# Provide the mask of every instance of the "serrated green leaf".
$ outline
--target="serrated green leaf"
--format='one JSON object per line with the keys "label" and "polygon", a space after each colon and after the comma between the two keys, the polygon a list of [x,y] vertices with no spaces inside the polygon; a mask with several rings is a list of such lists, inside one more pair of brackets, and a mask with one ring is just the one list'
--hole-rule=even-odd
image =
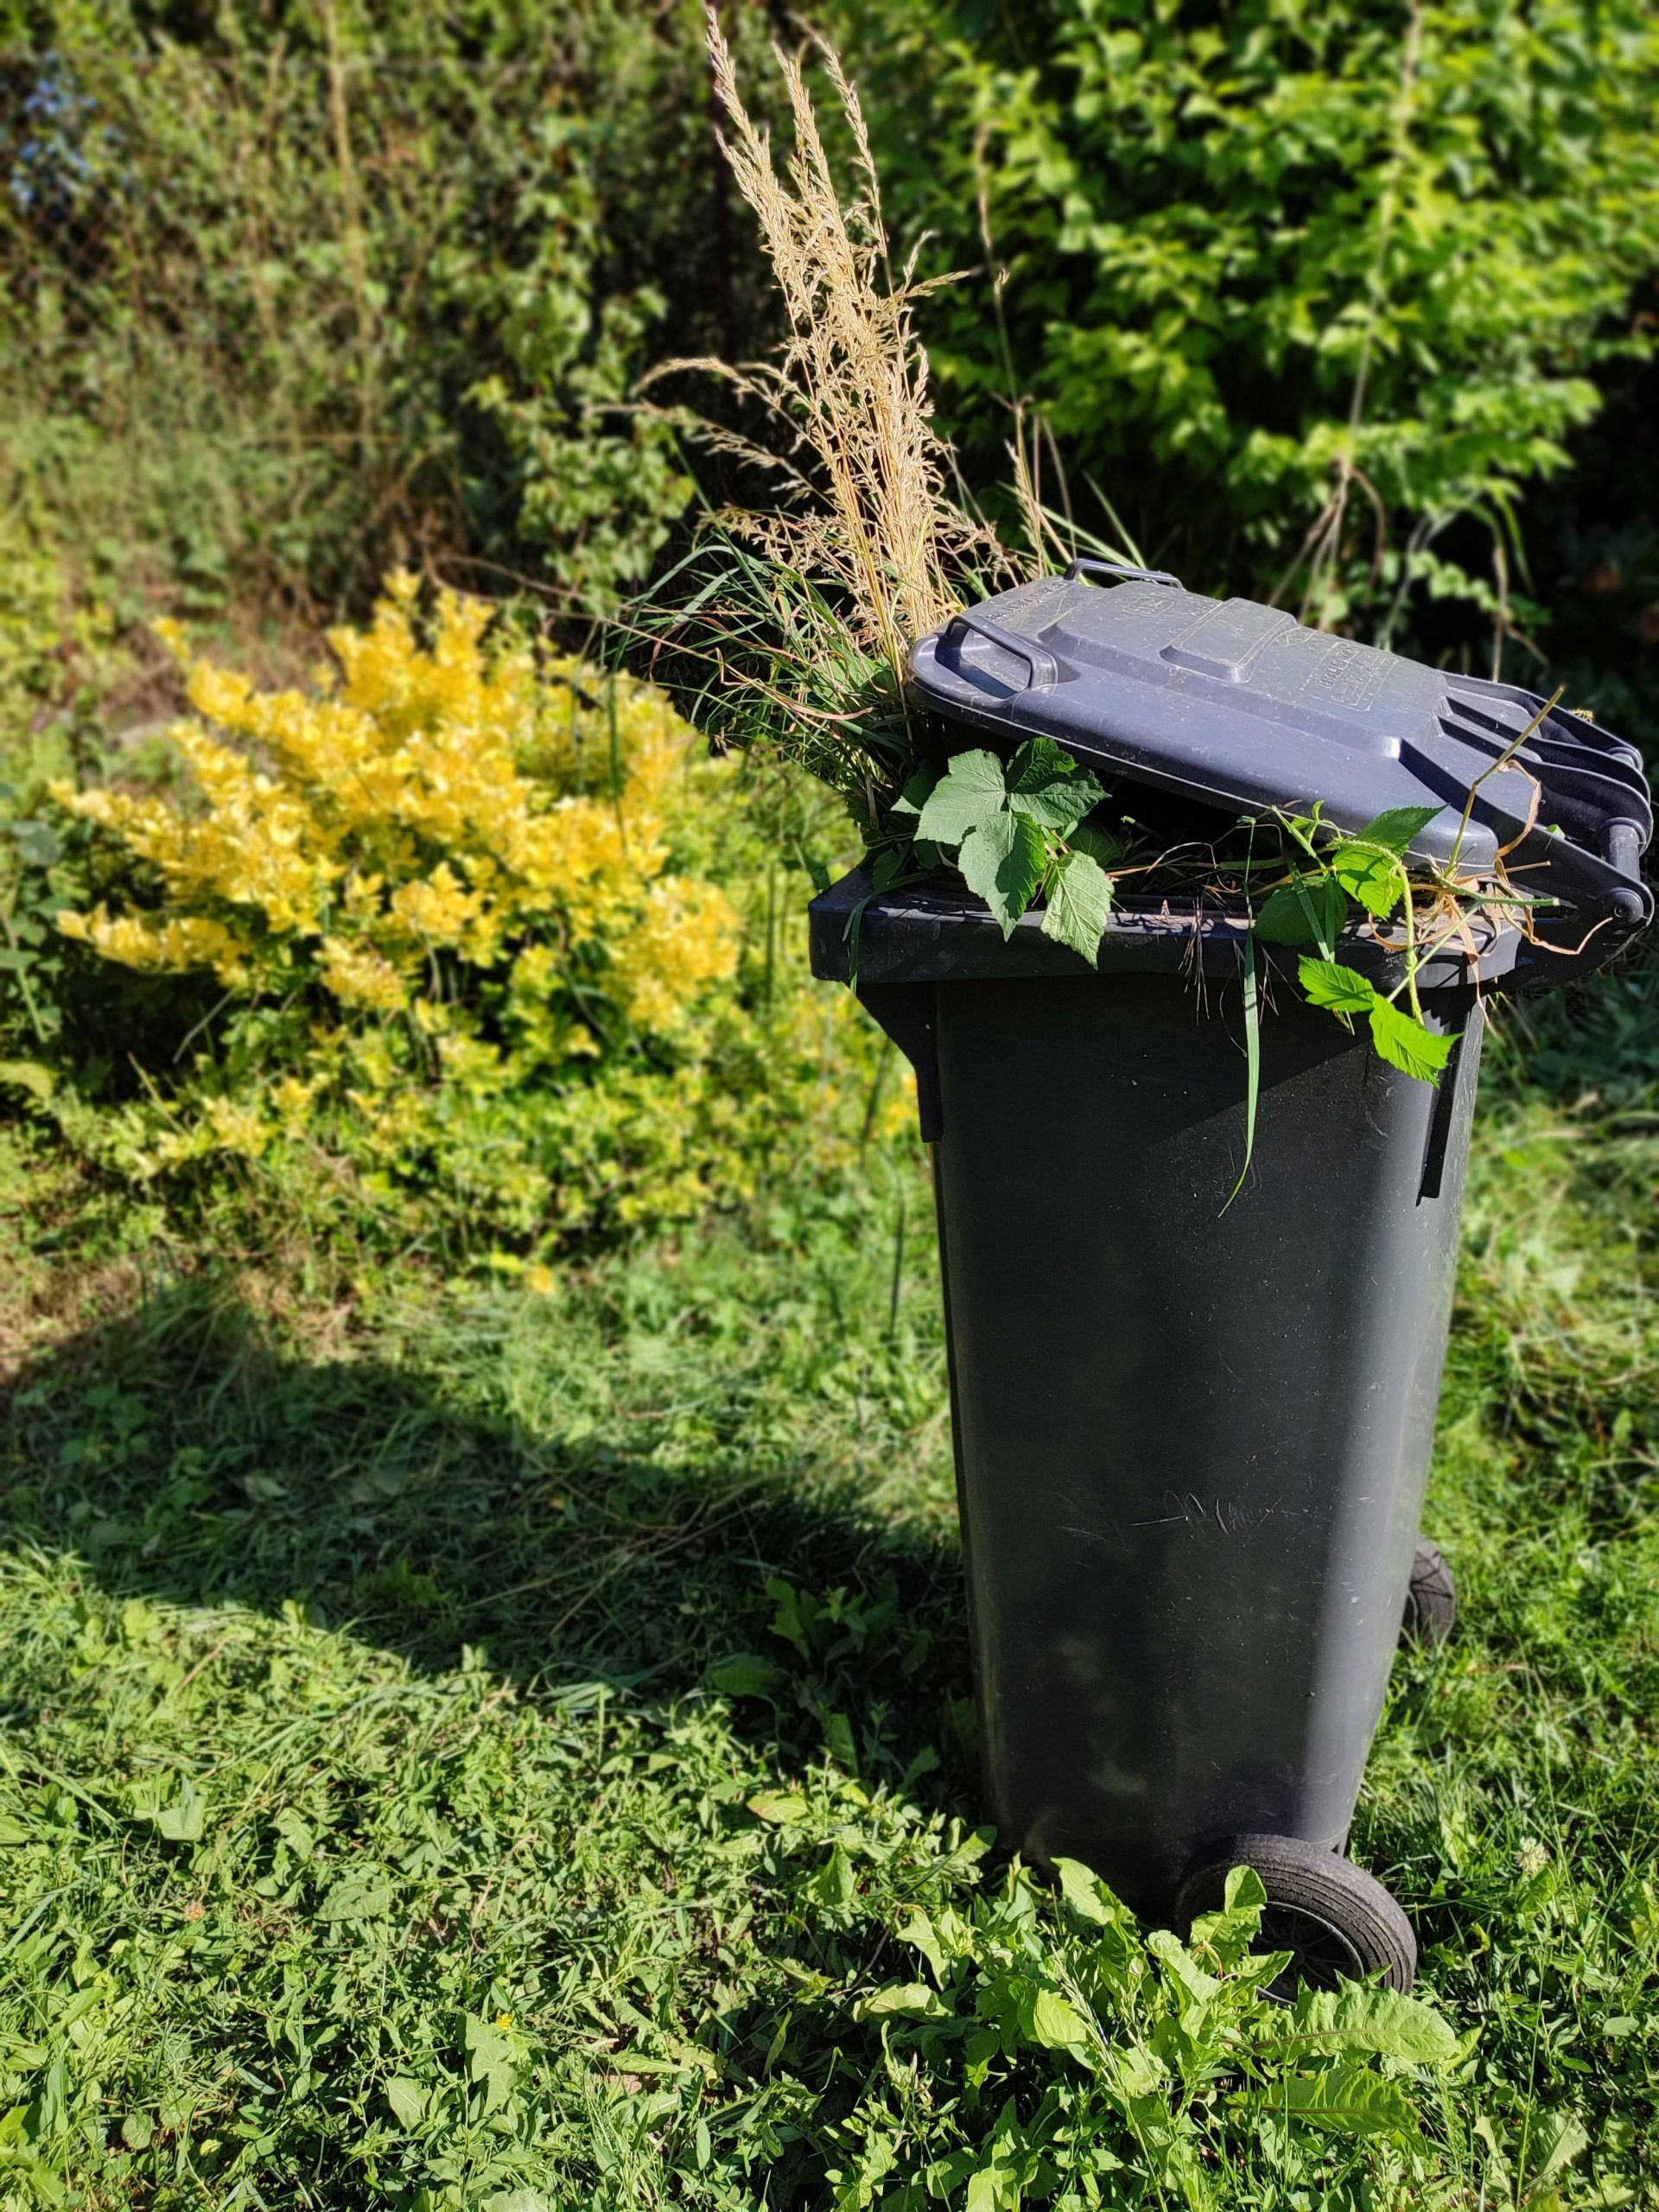
{"label": "serrated green leaf", "polygon": [[1370,1010],[1372,1040],[1379,1057],[1410,1076],[1436,1084],[1448,1061],[1456,1036],[1434,1033],[1405,1010],[1379,997]]}
{"label": "serrated green leaf", "polygon": [[1052,738],[1039,735],[1023,742],[1009,764],[1006,782],[1008,805],[1052,833],[1065,836],[1104,796],[1103,789],[1091,772],[1083,767]]}
{"label": "serrated green leaf", "polygon": [[957,861],[968,887],[986,901],[1007,938],[1039,888],[1047,853],[1041,830],[1029,819],[1004,812],[985,819],[963,837]]}
{"label": "serrated green leaf", "polygon": [[1303,956],[1299,962],[1299,981],[1310,1003],[1350,1014],[1368,1014],[1376,1001],[1376,994],[1370,981],[1356,970],[1340,963]]}
{"label": "serrated green leaf", "polygon": [[1042,928],[1044,935],[1076,950],[1093,967],[1096,965],[1101,938],[1109,919],[1113,900],[1112,880],[1089,854],[1076,850],[1060,855],[1049,880]]}
{"label": "serrated green leaf", "polygon": [[1386,1987],[1346,1983],[1338,1991],[1309,1991],[1298,2008],[1298,2024],[1308,2033],[1355,2050],[1427,2065],[1444,2065],[1455,2062],[1462,2053],[1462,2042],[1442,2016],[1421,2000]]}
{"label": "serrated green leaf", "polygon": [[1111,831],[1080,820],[1073,828],[1065,833],[1065,841],[1071,849],[1086,854],[1105,869],[1116,865],[1122,858],[1125,849],[1124,841]]}
{"label": "serrated green leaf", "polygon": [[1347,916],[1348,897],[1340,885],[1329,875],[1300,877],[1271,893],[1256,914],[1253,925],[1255,935],[1265,942],[1289,945],[1332,942],[1340,931]]}
{"label": "serrated green leaf", "polygon": [[1276,2083],[1268,2094],[1251,2101],[1257,2109],[1271,2109],[1318,2126],[1361,2136],[1388,2135],[1408,2146],[1417,2139],[1417,2120],[1411,2096],[1403,2084],[1382,2075],[1367,2065],[1338,2064],[1310,2077],[1294,2076]]}
{"label": "serrated green leaf", "polygon": [[941,779],[941,772],[933,766],[919,768],[906,783],[899,798],[893,801],[889,811],[908,817],[919,817]]}
{"label": "serrated green leaf", "polygon": [[1383,811],[1355,834],[1367,843],[1383,846],[1402,857],[1421,830],[1446,809],[1440,805],[1398,807]]}
{"label": "serrated green leaf", "polygon": [[1385,918],[1393,912],[1407,892],[1407,878],[1400,858],[1390,848],[1346,840],[1330,855],[1329,869],[1344,890],[1375,917]]}
{"label": "serrated green leaf", "polygon": [[770,1696],[782,1688],[789,1679],[784,1668],[762,1655],[747,1652],[731,1654],[709,1667],[706,1679],[714,1689],[728,1696]]}
{"label": "serrated green leaf", "polygon": [[1005,812],[1007,797],[1002,763],[988,751],[976,750],[956,755],[921,807],[917,835],[948,847],[959,845],[976,826]]}

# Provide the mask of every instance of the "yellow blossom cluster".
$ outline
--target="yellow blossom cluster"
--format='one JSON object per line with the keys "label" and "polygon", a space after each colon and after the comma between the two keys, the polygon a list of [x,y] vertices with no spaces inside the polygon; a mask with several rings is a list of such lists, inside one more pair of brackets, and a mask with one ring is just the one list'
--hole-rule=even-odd
{"label": "yellow blossom cluster", "polygon": [[[232,1008],[192,1071],[194,1111],[178,1096],[156,1128],[128,1147],[128,1164],[146,1175],[218,1152],[268,1163],[275,1146],[349,1158],[372,1195],[410,1219],[439,1192],[454,1217],[536,1244],[593,1222],[680,1219],[753,1187],[760,1162],[787,1144],[817,1149],[832,1088],[861,1096],[874,1063],[857,1017],[805,984],[804,944],[788,952],[768,913],[761,961],[755,885],[772,861],[743,817],[737,764],[714,760],[651,686],[493,639],[491,607],[444,591],[423,622],[416,580],[396,576],[368,627],[331,633],[337,669],[311,690],[263,691],[245,677],[190,658],[169,628],[193,711],[171,734],[189,780],[182,793],[58,786],[57,798],[125,850],[130,898],[60,918],[60,928],[110,960],[149,971],[211,970]],[[878,1120],[903,1115],[899,1085]]]}

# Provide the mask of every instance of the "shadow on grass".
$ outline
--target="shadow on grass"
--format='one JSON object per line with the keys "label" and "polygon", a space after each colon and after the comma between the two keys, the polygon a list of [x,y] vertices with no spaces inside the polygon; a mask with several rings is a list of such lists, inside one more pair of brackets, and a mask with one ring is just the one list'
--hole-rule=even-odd
{"label": "shadow on grass", "polygon": [[[249,1310],[198,1284],[164,1294],[138,1313],[69,1340],[16,1376],[0,1440],[8,1465],[0,1541],[78,1558],[104,1592],[201,1608],[302,1609],[307,1618],[438,1674],[474,1653],[531,1697],[588,1683],[666,1701],[700,1688],[738,1652],[790,1657],[774,1629],[778,1580],[820,1596],[840,1591],[858,1643],[862,1624],[906,1643],[909,1664],[837,1668],[835,1690],[858,1735],[899,1772],[958,1726],[969,1669],[957,1548],[936,1526],[883,1518],[849,1478],[737,1440],[668,1466],[594,1434],[575,1440],[453,1404],[442,1385],[373,1358],[312,1362],[273,1350]],[[789,1758],[823,1745],[823,1717],[744,1697],[742,1732]],[[966,1774],[955,1764],[937,1779],[948,1810],[973,1812]]]}

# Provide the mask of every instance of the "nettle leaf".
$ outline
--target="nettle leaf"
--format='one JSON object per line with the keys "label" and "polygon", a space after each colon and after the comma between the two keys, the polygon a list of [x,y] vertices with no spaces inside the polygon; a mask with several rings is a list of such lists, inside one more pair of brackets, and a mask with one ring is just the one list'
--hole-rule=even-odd
{"label": "nettle leaf", "polygon": [[1346,893],[1377,918],[1385,918],[1393,912],[1407,893],[1407,878],[1399,855],[1389,848],[1356,841],[1345,842],[1331,855],[1330,871]]}
{"label": "nettle leaf", "polygon": [[964,835],[957,860],[968,887],[983,899],[997,918],[1006,940],[1031,902],[1042,881],[1047,854],[1041,830],[1027,818],[1005,812],[989,817]]}
{"label": "nettle leaf", "polygon": [[1310,2077],[1294,2076],[1277,2082],[1268,2095],[1256,2101],[1259,2108],[1270,2108],[1313,2125],[1360,2136],[1389,2135],[1408,2145],[1416,2140],[1417,2120],[1410,2093],[1402,2082],[1385,2077],[1364,2064],[1335,2064]]}
{"label": "nettle leaf", "polygon": [[1369,1014],[1376,1001],[1376,993],[1369,980],[1356,970],[1340,963],[1304,956],[1299,962],[1299,981],[1310,1003],[1351,1015]]}
{"label": "nettle leaf", "polygon": [[1113,900],[1113,882],[1093,857],[1076,849],[1059,855],[1049,881],[1042,928],[1043,935],[1077,951],[1093,967],[1096,965],[1100,942],[1109,918]]}
{"label": "nettle leaf", "polygon": [[1008,805],[1058,836],[1067,834],[1105,795],[1096,778],[1050,737],[1038,735],[1025,741],[1014,754],[1005,779]]}
{"label": "nettle leaf", "polygon": [[1270,893],[1255,916],[1253,926],[1256,936],[1266,942],[1288,945],[1332,941],[1344,925],[1348,908],[1348,897],[1342,886],[1329,875],[1301,876]]}
{"label": "nettle leaf", "polygon": [[1379,1057],[1413,1077],[1435,1085],[1446,1065],[1457,1036],[1433,1033],[1408,1012],[1379,997],[1370,1010],[1372,1040]]}
{"label": "nettle leaf", "polygon": [[938,843],[953,846],[960,844],[976,827],[1006,811],[1007,795],[1002,764],[988,751],[976,750],[957,755],[922,804],[918,824],[918,835]]}
{"label": "nettle leaf", "polygon": [[1445,810],[1440,805],[1398,807],[1383,811],[1357,833],[1358,838],[1368,843],[1385,847],[1402,857],[1423,829]]}
{"label": "nettle leaf", "polygon": [[1348,2048],[1418,2063],[1441,2067],[1456,2062],[1463,2054],[1463,2043],[1443,2017],[1421,2000],[1386,1987],[1345,1983],[1339,1991],[1307,1991],[1298,2006],[1298,2026],[1312,2036],[1328,2038]]}

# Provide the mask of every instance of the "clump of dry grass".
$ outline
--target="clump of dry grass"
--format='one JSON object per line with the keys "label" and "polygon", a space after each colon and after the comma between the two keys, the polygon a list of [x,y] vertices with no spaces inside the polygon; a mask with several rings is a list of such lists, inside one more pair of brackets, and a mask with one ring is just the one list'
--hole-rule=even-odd
{"label": "clump of dry grass", "polygon": [[696,370],[717,375],[762,421],[757,434],[697,419],[693,433],[709,447],[755,469],[772,493],[768,505],[728,506],[709,519],[689,601],[658,632],[704,661],[700,718],[747,742],[772,739],[863,804],[868,817],[913,757],[901,690],[907,650],[964,601],[1014,580],[1010,561],[989,529],[950,495],[951,454],[933,425],[926,357],[915,327],[914,303],[949,278],[918,279],[915,255],[894,272],[869,140],[855,89],[828,41],[809,37],[849,130],[857,187],[843,203],[800,56],[774,48],[792,119],[793,146],[779,169],[768,131],[752,118],[738,90],[731,51],[710,9],[707,42],[727,129],[721,143],[736,184],[756,217],[789,321],[789,337],[772,360],[739,365],[709,359],[671,362],[658,375]]}

